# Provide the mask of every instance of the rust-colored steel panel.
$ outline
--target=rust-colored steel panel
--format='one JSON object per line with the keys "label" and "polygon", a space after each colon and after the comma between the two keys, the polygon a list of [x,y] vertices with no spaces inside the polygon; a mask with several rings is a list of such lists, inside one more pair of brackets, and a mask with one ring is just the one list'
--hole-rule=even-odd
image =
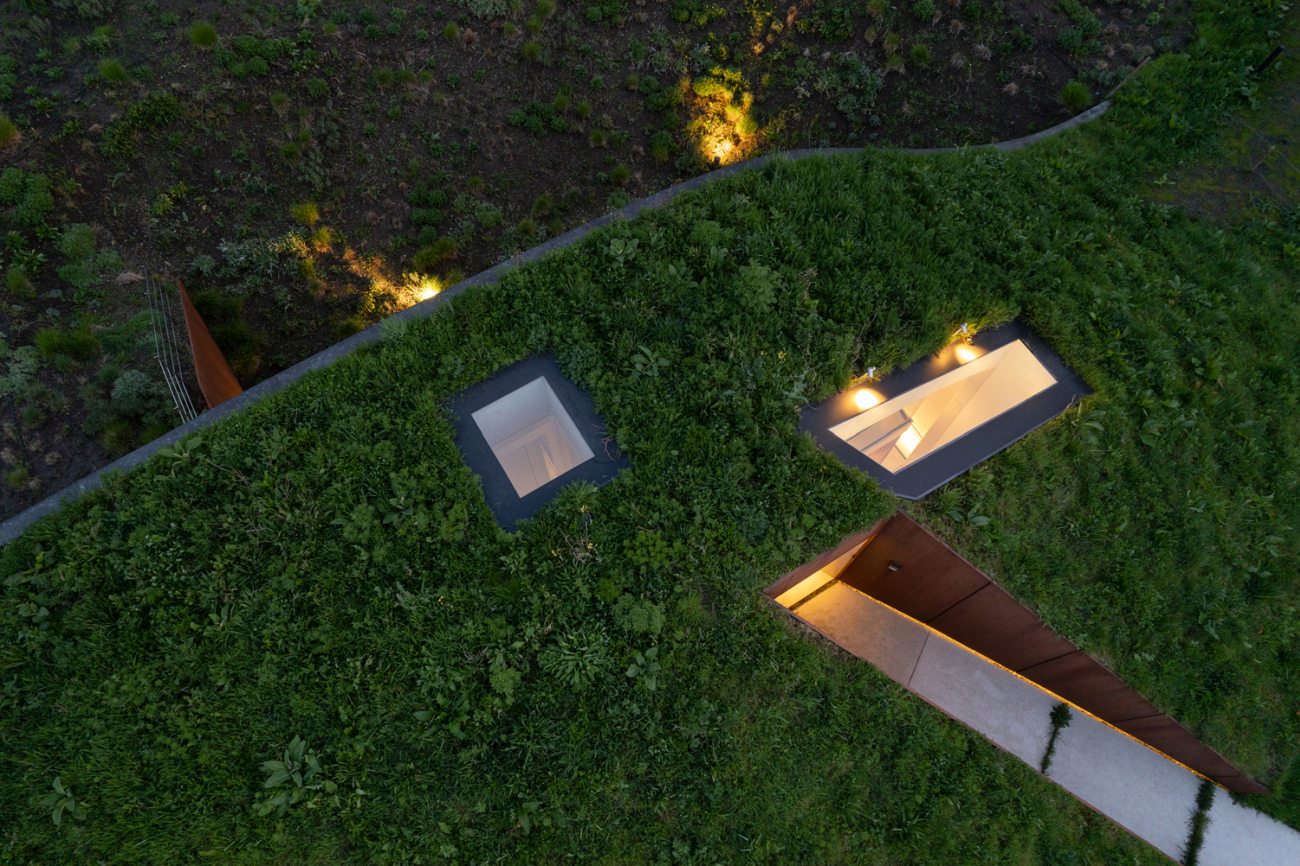
{"label": "rust-colored steel panel", "polygon": [[1224,777],[1210,777],[1213,781],[1234,792],[1244,794],[1266,794],[1270,793],[1268,788],[1245,776],[1239,775]]}
{"label": "rust-colored steel panel", "polygon": [[868,529],[850,536],[835,547],[821,554],[812,561],[792,570],[763,591],[766,595],[774,599],[803,580],[873,537],[892,518],[883,518],[875,523]]}
{"label": "rust-colored steel panel", "polygon": [[927,623],[943,634],[1010,669],[1016,671],[1076,652],[1076,646],[1058,636],[1040,620],[1033,611],[1018,602],[997,584],[990,583]]}
{"label": "rust-colored steel panel", "polygon": [[182,284],[178,281],[186,325],[200,389],[209,408],[213,408],[243,392],[241,387]]}
{"label": "rust-colored steel panel", "polygon": [[1131,689],[1117,676],[1092,657],[1080,650],[1070,654],[1018,671],[1025,677],[1108,722],[1112,723],[1157,715],[1160,711]]}
{"label": "rust-colored steel panel", "polygon": [[1158,715],[1149,717],[1118,722],[1115,726],[1181,763],[1209,777],[1227,777],[1239,775],[1240,771],[1218,753],[1199,742],[1191,731],[1168,716]]}
{"label": "rust-colored steel panel", "polygon": [[898,513],[882,528],[875,538],[841,573],[840,580],[870,596],[922,622],[927,622],[988,584],[989,578],[905,514]]}

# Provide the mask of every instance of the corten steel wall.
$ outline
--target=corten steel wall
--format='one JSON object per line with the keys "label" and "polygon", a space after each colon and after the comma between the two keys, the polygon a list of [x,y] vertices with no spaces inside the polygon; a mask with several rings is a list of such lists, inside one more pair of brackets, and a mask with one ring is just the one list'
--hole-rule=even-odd
{"label": "corten steel wall", "polygon": [[899,513],[783,578],[766,592],[773,597],[816,570],[815,563],[831,559],[867,538],[872,539],[839,575],[839,580],[925,624],[1072,703],[1231,790],[1242,793],[1268,793],[1265,789],[1213,750],[1198,742],[1190,731],[1152,705],[1091,656],[1053,633],[1035,614],[909,516]]}
{"label": "corten steel wall", "polygon": [[240,394],[243,390],[194,305],[183,285],[178,281],[186,325],[200,389],[209,408],[213,408]]}

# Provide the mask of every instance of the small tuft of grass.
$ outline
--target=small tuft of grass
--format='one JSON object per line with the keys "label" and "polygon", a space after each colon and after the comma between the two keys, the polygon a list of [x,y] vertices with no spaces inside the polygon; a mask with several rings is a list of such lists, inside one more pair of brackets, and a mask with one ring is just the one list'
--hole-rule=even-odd
{"label": "small tuft of grass", "polygon": [[480,195],[484,188],[484,182],[482,176],[472,176],[466,180],[466,187],[469,192],[476,196]]}
{"label": "small tuft of grass", "polygon": [[388,68],[379,68],[374,73],[374,81],[377,87],[381,90],[386,90],[392,86],[396,80],[396,76],[393,70]]}
{"label": "small tuft of grass", "polygon": [[532,208],[532,214],[537,217],[545,217],[552,213],[554,205],[552,195],[547,192],[542,192],[534,201]]}
{"label": "small tuft of grass", "polygon": [[200,22],[193,25],[189,32],[189,40],[195,47],[206,49],[215,46],[218,40],[218,35],[216,29],[211,23],[204,22]]}
{"label": "small tuft of grass", "polygon": [[1065,108],[1074,113],[1080,112],[1092,106],[1092,95],[1085,83],[1078,81],[1071,81],[1064,86],[1058,96],[1059,101]]}
{"label": "small tuft of grass", "polygon": [[279,150],[282,157],[285,161],[291,164],[296,164],[301,157],[302,151],[301,145],[296,142],[286,142],[280,146]]}
{"label": "small tuft of grass", "polygon": [[535,36],[540,34],[543,28],[542,20],[536,16],[530,16],[525,22],[524,28],[529,35]]}
{"label": "small tuft of grass", "polygon": [[296,204],[291,207],[291,215],[295,221],[301,225],[309,228],[315,225],[319,221],[320,217],[318,206],[313,202],[308,201]]}
{"label": "small tuft of grass", "polygon": [[100,62],[97,70],[99,75],[103,80],[114,83],[123,83],[129,81],[130,77],[125,66],[120,61],[110,58],[106,58]]}
{"label": "small tuft of grass", "polygon": [[574,108],[577,119],[584,121],[590,117],[593,111],[591,103],[587,100],[583,99],[578,101]]}
{"label": "small tuft of grass", "polygon": [[629,168],[621,164],[614,167],[609,173],[609,177],[610,183],[621,187],[626,185],[631,177],[631,172]]}
{"label": "small tuft of grass", "polygon": [[520,235],[525,238],[533,238],[537,233],[537,225],[535,220],[531,217],[527,217],[518,224],[518,231]]}
{"label": "small tuft of grass", "polygon": [[365,326],[363,321],[359,315],[355,315],[337,322],[334,330],[337,340],[343,340],[364,330]]}
{"label": "small tuft of grass", "polygon": [[56,328],[41,329],[35,336],[35,344],[43,356],[51,359],[57,356],[63,356],[81,361],[93,360],[99,356],[101,347],[87,324],[68,331],[64,331]]}
{"label": "small tuft of grass", "polygon": [[541,45],[536,42],[531,41],[524,43],[521,49],[521,54],[524,59],[533,62],[537,62],[541,59],[542,50]]}
{"label": "small tuft of grass", "polygon": [[21,140],[21,135],[17,126],[3,111],[0,111],[0,151],[12,145],[16,145]]}
{"label": "small tuft of grass", "polygon": [[443,31],[443,38],[450,40],[454,40],[458,38],[460,34],[460,28],[453,22],[447,24]]}
{"label": "small tuft of grass", "polygon": [[536,9],[536,14],[543,19],[549,19],[555,14],[557,7],[555,0],[539,0]]}
{"label": "small tuft of grass", "polygon": [[920,67],[925,67],[929,65],[931,60],[931,56],[929,48],[925,43],[918,42],[912,46],[910,53],[910,58],[913,63]]}
{"label": "small tuft of grass", "polygon": [[608,142],[608,135],[603,131],[598,129],[592,131],[588,137],[589,145],[593,148],[603,148],[607,146]]}
{"label": "small tuft of grass", "polygon": [[282,117],[286,114],[289,102],[289,96],[281,90],[271,94],[269,98],[269,102],[274,111]]}

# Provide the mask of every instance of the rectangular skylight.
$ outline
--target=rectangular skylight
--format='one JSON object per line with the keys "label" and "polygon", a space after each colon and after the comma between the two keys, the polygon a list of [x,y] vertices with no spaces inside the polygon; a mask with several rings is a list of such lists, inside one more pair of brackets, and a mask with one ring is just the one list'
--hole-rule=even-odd
{"label": "rectangular skylight", "polygon": [[544,377],[540,377],[473,413],[472,417],[520,498],[595,456]]}
{"label": "rectangular skylight", "polygon": [[1020,339],[978,356],[943,375],[831,427],[830,431],[891,473],[897,473],[1054,385],[1056,380]]}

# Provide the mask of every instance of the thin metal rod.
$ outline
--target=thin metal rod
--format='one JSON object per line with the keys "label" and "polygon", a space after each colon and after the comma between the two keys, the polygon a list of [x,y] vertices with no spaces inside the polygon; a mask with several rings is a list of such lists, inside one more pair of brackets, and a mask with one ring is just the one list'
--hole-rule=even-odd
{"label": "thin metal rod", "polygon": [[170,304],[162,286],[156,284],[152,277],[147,277],[145,287],[151,315],[151,321],[155,342],[155,356],[181,421],[186,422],[196,417],[197,413],[185,382],[184,369],[179,350],[179,331],[171,314]]}

